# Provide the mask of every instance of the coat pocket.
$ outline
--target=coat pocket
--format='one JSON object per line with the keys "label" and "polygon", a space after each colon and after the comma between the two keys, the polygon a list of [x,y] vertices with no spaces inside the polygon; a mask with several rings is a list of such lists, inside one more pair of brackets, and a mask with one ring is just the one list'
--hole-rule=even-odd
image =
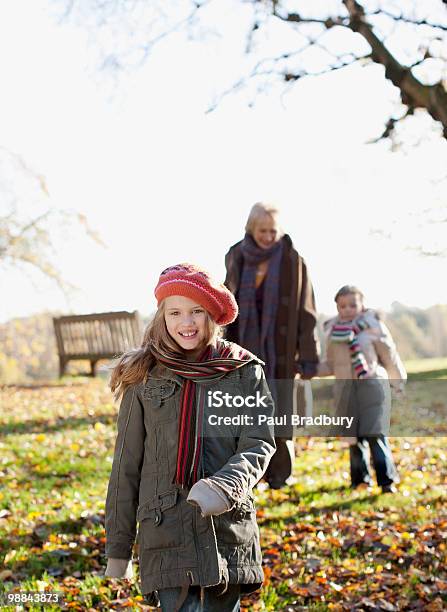
{"label": "coat pocket", "polygon": [[142,548],[154,550],[182,547],[184,543],[183,523],[181,517],[180,504],[178,504],[178,490],[173,490],[159,495],[155,498],[140,505],[137,511],[137,520],[139,523],[139,543]]}
{"label": "coat pocket", "polygon": [[173,381],[169,380],[149,379],[145,385],[142,393],[143,401],[147,402],[150,416],[153,421],[162,423],[176,419],[177,415],[177,402],[175,400],[175,394],[180,388],[179,384]]}
{"label": "coat pocket", "polygon": [[218,542],[229,545],[238,545],[247,544],[252,541],[256,534],[258,529],[256,519],[256,512],[253,500],[249,498],[238,504],[233,510],[215,517],[213,517],[216,525],[216,533]]}

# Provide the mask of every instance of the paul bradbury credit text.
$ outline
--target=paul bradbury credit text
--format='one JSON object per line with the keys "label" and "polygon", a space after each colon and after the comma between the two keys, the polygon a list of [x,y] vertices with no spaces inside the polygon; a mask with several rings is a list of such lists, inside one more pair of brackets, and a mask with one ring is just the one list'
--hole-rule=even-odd
{"label": "paul bradbury credit text", "polygon": [[204,436],[224,436],[235,427],[259,428],[265,426],[274,429],[276,435],[288,435],[292,432],[298,432],[291,435],[316,435],[331,436],[335,435],[344,436],[352,435],[356,426],[356,417],[352,415],[327,414],[326,410],[308,414],[292,409],[292,404],[280,413],[273,410],[274,404],[271,394],[266,390],[263,395],[258,390],[246,393],[237,392],[233,387],[229,392],[220,390],[207,390],[206,397],[205,427]]}
{"label": "paul bradbury credit text", "polygon": [[210,414],[208,417],[208,424],[212,426],[226,426],[230,425],[237,426],[257,426],[265,424],[271,426],[283,426],[290,425],[296,427],[335,427],[349,429],[353,426],[354,417],[340,416],[330,416],[323,414],[312,416],[303,416],[295,414],[278,416],[268,416],[263,414],[255,415],[242,414],[232,415],[224,415]]}

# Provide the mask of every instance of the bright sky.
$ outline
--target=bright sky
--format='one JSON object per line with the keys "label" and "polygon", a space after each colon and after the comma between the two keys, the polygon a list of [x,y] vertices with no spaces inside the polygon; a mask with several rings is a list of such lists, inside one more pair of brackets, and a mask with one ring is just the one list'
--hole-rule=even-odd
{"label": "bright sky", "polygon": [[[283,226],[309,265],[320,311],[332,314],[334,294],[342,284],[357,284],[364,290],[369,305],[388,309],[393,300],[421,308],[445,301],[446,258],[421,257],[410,247],[444,248],[444,224],[425,224],[422,210],[445,206],[445,186],[433,183],[445,169],[446,143],[432,138],[404,152],[390,153],[384,145],[366,145],[366,141],[378,135],[396,98],[395,90],[384,81],[381,67],[354,68],[316,80],[304,80],[281,99],[277,91],[258,96],[253,108],[247,108],[247,92],[227,96],[213,113],[204,113],[216,95],[239,77],[241,58],[223,39],[208,38],[206,43],[190,42],[178,34],[158,45],[144,67],[120,80],[112,96],[110,85],[96,70],[92,48],[88,46],[86,32],[69,24],[58,24],[46,0],[6,0],[0,4],[0,80],[0,146],[20,155],[37,173],[45,176],[52,206],[83,212],[108,246],[104,249],[76,233],[54,237],[58,246],[57,262],[66,279],[80,288],[68,302],[49,282],[12,272],[0,272],[0,321],[41,311],[84,312],[138,309],[144,316],[154,309],[153,289],[160,271],[169,264],[190,260],[210,269],[221,280],[224,276],[224,254],[241,237],[250,206],[258,200],[274,201],[283,211]],[[381,229],[392,237],[384,240],[374,232]]]}

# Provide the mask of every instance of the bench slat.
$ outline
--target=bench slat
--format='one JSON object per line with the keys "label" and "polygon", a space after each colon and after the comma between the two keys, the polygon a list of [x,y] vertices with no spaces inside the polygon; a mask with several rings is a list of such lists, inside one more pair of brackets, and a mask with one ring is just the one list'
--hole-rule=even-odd
{"label": "bench slat", "polygon": [[132,312],[121,311],[117,312],[95,313],[84,315],[71,315],[53,318],[54,327],[60,363],[60,375],[64,373],[67,361],[77,359],[90,359],[93,373],[97,360],[102,359],[108,359],[118,356],[128,349],[138,346],[141,341],[141,322],[137,311]]}

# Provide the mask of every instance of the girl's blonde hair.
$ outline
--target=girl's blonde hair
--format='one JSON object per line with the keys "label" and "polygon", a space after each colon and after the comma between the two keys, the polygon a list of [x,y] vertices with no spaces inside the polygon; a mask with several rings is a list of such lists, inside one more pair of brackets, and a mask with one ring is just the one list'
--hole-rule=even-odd
{"label": "girl's blonde hair", "polygon": [[[153,317],[145,329],[142,342],[139,348],[130,350],[123,354],[113,368],[110,383],[110,387],[117,400],[129,386],[145,381],[149,372],[154,367],[156,359],[152,351],[152,347],[157,352],[164,354],[175,354],[180,358],[186,358],[186,353],[182,348],[170,335],[166,327],[164,299],[159,305]],[[205,345],[215,344],[221,330],[205,309],[206,321]]]}
{"label": "girl's blonde hair", "polygon": [[337,304],[337,301],[340,297],[353,294],[355,295],[359,295],[359,298],[360,296],[362,303],[364,299],[364,295],[362,292],[358,287],[351,285],[345,285],[338,290],[334,298],[334,300]]}
{"label": "girl's blonde hair", "polygon": [[[254,204],[250,211],[246,224],[245,229],[246,233],[252,235],[258,222],[268,216],[277,220],[277,218],[279,215],[279,209],[275,206],[271,204],[259,202]],[[280,229],[279,233],[281,237],[283,235],[283,231]]]}

